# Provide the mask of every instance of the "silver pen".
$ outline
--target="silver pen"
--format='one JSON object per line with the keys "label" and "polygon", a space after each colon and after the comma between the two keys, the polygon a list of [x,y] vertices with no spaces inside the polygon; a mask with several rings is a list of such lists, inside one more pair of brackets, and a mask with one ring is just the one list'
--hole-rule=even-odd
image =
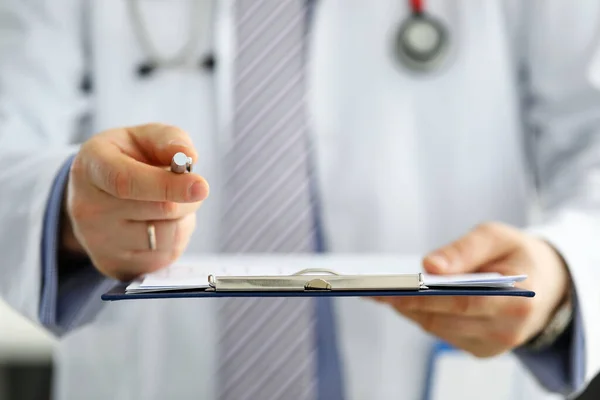
{"label": "silver pen", "polygon": [[193,161],[192,158],[181,152],[178,152],[173,156],[170,168],[172,172],[180,174],[188,172],[188,173],[192,171],[192,165]]}

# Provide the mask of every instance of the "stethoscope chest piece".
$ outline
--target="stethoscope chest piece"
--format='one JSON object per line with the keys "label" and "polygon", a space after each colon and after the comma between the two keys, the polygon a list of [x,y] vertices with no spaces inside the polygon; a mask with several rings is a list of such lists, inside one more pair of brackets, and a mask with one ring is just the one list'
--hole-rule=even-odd
{"label": "stethoscope chest piece", "polygon": [[436,19],[424,13],[418,13],[411,16],[401,24],[395,36],[394,49],[395,54],[401,64],[411,70],[417,72],[429,72],[440,68],[444,61],[448,52],[449,42],[449,35],[443,24]]}

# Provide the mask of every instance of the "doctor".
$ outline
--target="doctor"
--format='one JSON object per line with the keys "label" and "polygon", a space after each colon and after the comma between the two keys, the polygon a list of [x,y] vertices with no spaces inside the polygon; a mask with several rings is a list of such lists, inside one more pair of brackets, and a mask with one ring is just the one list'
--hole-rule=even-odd
{"label": "doctor", "polygon": [[[429,2],[386,0],[369,3],[343,0],[299,1],[201,1],[193,2],[4,0],[0,5],[0,236],[0,295],[18,310],[62,337],[56,354],[58,399],[276,398],[285,390],[284,398],[419,399],[430,339],[421,328],[479,357],[514,351],[549,390],[577,394],[600,369],[599,267],[600,207],[600,55],[600,2],[588,0],[572,4],[545,1]],[[533,300],[462,298],[441,300],[379,299],[386,304],[356,299],[263,302],[153,301],[100,304],[99,295],[117,279],[126,279],[164,266],[182,255],[208,256],[217,252],[318,252],[404,255],[425,254],[424,268],[439,273],[486,271],[529,274],[526,286],[539,293]],[[193,157],[196,173],[179,175],[165,170],[177,150]],[[243,315],[268,316],[264,323],[287,327],[281,335],[265,336]],[[228,354],[224,342],[252,350],[243,357],[221,365]],[[229,327],[220,319],[226,312],[252,336]],[[278,351],[260,352],[265,339]]]}

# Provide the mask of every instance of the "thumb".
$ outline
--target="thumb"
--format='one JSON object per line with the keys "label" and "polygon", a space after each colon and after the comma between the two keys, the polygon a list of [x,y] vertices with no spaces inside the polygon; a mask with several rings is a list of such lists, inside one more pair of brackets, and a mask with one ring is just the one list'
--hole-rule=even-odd
{"label": "thumb", "polygon": [[451,274],[475,272],[483,266],[504,256],[514,249],[518,243],[518,231],[505,225],[496,223],[487,223],[481,225],[454,242],[434,251],[426,256],[423,261],[423,265],[427,273],[438,274]]}
{"label": "thumb", "polygon": [[182,152],[193,159],[194,164],[198,159],[198,154],[189,135],[182,129],[172,126],[154,123],[150,124],[132,127],[128,129],[130,134],[143,154],[148,158],[147,162],[156,165],[167,166],[171,164],[172,157],[178,152]]}

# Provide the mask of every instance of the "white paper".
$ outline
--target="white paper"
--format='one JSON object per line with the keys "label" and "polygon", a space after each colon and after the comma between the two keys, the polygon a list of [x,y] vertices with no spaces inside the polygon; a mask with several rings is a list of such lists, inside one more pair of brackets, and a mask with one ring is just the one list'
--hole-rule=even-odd
{"label": "white paper", "polygon": [[[357,255],[340,256],[336,255],[319,255],[317,256],[286,256],[206,257],[195,259],[184,259],[170,266],[131,283],[127,288],[127,292],[142,292],[208,288],[208,275],[227,276],[292,275],[304,269],[324,269],[345,275],[381,275],[415,273],[422,272],[420,257],[373,256]],[[504,276],[494,273],[447,275],[443,276],[424,274],[424,285],[439,286],[464,286],[509,287],[520,281],[524,280],[527,276]]]}
{"label": "white paper", "polygon": [[526,279],[526,275],[505,276],[498,273],[474,273],[470,274],[446,275],[424,275],[424,281],[427,286],[482,286],[487,287],[491,286],[498,287],[512,287],[516,282],[520,282]]}

